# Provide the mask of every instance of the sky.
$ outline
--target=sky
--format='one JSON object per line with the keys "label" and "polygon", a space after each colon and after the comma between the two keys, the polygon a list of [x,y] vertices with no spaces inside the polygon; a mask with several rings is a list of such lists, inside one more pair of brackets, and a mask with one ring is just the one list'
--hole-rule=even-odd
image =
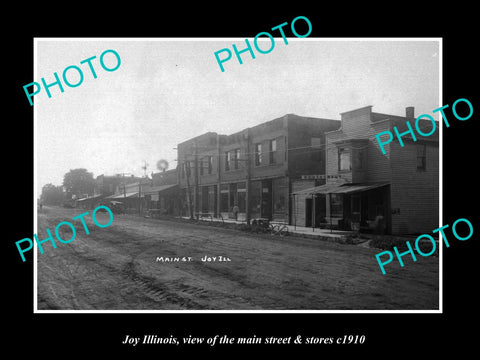
{"label": "sky", "polygon": [[[369,105],[377,112],[404,116],[406,107],[415,106],[415,115],[429,114],[440,105],[440,45],[437,39],[381,39],[377,41],[352,39],[288,38],[288,45],[281,38],[275,38],[275,46],[269,54],[261,54],[253,47],[255,59],[247,52],[242,54],[243,65],[234,56],[223,64],[226,72],[221,72],[214,55],[216,51],[236,45],[239,50],[245,48],[245,39],[94,39],[56,39],[36,38],[36,58],[33,81],[40,83],[43,77],[48,85],[54,81],[54,71],[62,79],[63,70],[70,65],[77,65],[83,72],[83,81],[78,87],[68,87],[62,81],[64,93],[56,86],[50,87],[51,99],[43,88],[34,96],[36,187],[39,195],[44,184],[62,185],[63,175],[71,169],[85,168],[96,176],[124,173],[142,176],[144,161],[148,164],[147,173],[157,172],[156,163],[161,158],[168,160],[171,169],[176,167],[176,144],[209,131],[227,135],[291,113],[296,115],[340,120],[340,113]],[[121,63],[117,70],[108,72],[101,67],[99,58],[104,51],[112,49],[120,55]],[[117,60],[111,52],[104,57],[106,67],[113,68]],[[81,80],[75,70],[68,70],[67,78],[72,84]],[[96,56],[91,62],[97,76],[95,80],[88,66],[80,61]],[[270,39],[259,40],[261,49],[270,48]]]}

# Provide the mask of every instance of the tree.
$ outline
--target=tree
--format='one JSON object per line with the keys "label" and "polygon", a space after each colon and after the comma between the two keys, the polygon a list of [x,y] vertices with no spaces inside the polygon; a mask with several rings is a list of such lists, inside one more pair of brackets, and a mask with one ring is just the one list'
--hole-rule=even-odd
{"label": "tree", "polygon": [[42,187],[42,192],[40,198],[41,203],[47,205],[60,205],[63,203],[64,199],[64,195],[62,186],[56,186],[50,183],[48,183]]}
{"label": "tree", "polygon": [[83,168],[73,169],[64,175],[63,185],[65,188],[68,196],[71,198],[72,195],[81,196],[85,194],[93,194],[95,183],[95,181],[93,177],[93,173],[89,172]]}

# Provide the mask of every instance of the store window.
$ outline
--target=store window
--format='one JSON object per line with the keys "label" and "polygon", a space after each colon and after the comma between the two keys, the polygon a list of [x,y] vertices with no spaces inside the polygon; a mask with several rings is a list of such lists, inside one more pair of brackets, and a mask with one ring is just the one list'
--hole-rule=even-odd
{"label": "store window", "polygon": [[228,212],[229,210],[229,185],[227,184],[222,184],[220,187],[220,211],[223,212]]}
{"label": "store window", "polygon": [[280,178],[276,179],[273,179],[272,184],[273,215],[274,219],[280,221],[284,221],[287,211],[288,181],[284,178]]}
{"label": "store window", "polygon": [[245,213],[246,211],[246,183],[244,182],[240,182],[242,183],[237,183],[237,200],[240,214],[241,213]]}
{"label": "store window", "polygon": [[330,194],[331,198],[330,200],[331,214],[332,217],[336,217],[343,218],[343,194]]}
{"label": "store window", "polygon": [[250,193],[250,209],[252,218],[259,217],[260,217],[260,213],[262,197],[262,182],[260,181],[252,181],[249,189]]}
{"label": "store window", "polygon": [[232,211],[233,206],[237,203],[237,185],[236,183],[233,183],[229,184],[229,211]]}

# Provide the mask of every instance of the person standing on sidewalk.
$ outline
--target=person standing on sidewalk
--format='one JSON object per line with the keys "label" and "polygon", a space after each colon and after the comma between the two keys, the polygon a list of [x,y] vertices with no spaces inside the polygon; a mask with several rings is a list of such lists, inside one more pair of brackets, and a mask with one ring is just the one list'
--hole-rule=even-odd
{"label": "person standing on sidewalk", "polygon": [[232,210],[234,217],[235,221],[239,220],[238,219],[239,208],[237,204],[235,203],[232,209]]}

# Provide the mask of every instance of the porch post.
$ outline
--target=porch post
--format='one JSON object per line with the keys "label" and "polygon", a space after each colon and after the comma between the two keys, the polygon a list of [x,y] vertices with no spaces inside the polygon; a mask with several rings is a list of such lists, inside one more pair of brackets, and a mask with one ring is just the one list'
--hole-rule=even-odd
{"label": "porch post", "polygon": [[296,221],[297,205],[297,199],[295,194],[293,194],[294,200],[294,228],[296,231]]}
{"label": "porch post", "polygon": [[312,201],[312,232],[314,232],[315,224],[315,209],[316,197],[314,192],[312,195],[313,200]]}
{"label": "porch post", "polygon": [[330,227],[331,233],[333,232],[332,229],[332,224],[331,203],[331,195],[329,192],[328,196],[329,200],[329,211]]}

